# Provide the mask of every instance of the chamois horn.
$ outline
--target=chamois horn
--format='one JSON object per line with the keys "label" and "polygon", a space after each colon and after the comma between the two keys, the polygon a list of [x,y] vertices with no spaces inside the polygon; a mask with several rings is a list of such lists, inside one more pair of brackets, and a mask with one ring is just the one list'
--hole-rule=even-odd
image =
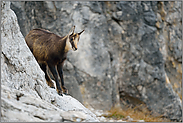
{"label": "chamois horn", "polygon": [[[69,36],[70,35],[74,34],[75,26],[73,26],[69,32]],[[72,33],[71,34],[71,32],[72,32]]]}
{"label": "chamois horn", "polygon": [[85,31],[84,29],[83,31],[79,32],[78,35],[79,35]]}

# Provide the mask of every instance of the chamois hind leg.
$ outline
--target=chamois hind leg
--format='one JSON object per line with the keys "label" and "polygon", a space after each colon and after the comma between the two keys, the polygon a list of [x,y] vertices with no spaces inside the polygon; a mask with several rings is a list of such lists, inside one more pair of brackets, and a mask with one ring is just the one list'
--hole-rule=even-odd
{"label": "chamois hind leg", "polygon": [[42,69],[45,74],[45,78],[48,86],[52,87],[50,88],[55,88],[54,84],[51,80],[48,74],[47,73],[46,68],[46,64],[39,64],[41,69]]}
{"label": "chamois hind leg", "polygon": [[61,87],[62,89],[64,94],[68,94],[68,91],[64,85],[63,71],[62,65],[63,67],[63,62],[57,65],[57,70],[59,74],[61,81]]}
{"label": "chamois hind leg", "polygon": [[59,80],[58,79],[58,75],[56,69],[56,67],[54,65],[48,64],[48,66],[52,74],[55,79],[56,83],[56,89],[58,94],[62,96],[62,90],[60,86]]}

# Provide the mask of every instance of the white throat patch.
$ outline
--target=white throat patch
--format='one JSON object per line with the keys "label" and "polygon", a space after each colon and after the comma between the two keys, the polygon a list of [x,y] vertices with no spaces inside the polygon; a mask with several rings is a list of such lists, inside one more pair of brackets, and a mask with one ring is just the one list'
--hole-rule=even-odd
{"label": "white throat patch", "polygon": [[71,48],[72,50],[72,46],[69,40],[69,35],[66,40],[66,43],[65,50],[63,51],[68,52]]}

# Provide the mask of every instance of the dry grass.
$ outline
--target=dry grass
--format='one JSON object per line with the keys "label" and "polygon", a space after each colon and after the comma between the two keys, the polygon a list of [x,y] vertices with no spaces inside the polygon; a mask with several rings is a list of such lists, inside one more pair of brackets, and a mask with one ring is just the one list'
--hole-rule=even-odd
{"label": "dry grass", "polygon": [[111,118],[118,120],[121,120],[119,119],[125,120],[127,116],[131,116],[129,117],[133,118],[133,119],[132,123],[133,122],[140,120],[144,120],[146,122],[172,122],[168,119],[162,118],[160,116],[158,117],[152,116],[150,111],[147,110],[149,109],[144,108],[140,110],[139,109],[138,107],[134,108],[129,108],[125,110],[123,110],[119,108],[113,108],[109,111],[109,115],[104,115],[104,117]]}

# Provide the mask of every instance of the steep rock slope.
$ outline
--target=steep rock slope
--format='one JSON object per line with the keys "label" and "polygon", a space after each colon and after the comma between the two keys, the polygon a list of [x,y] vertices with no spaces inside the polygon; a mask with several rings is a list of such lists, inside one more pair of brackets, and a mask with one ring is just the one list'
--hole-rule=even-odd
{"label": "steep rock slope", "polygon": [[76,2],[12,2],[11,6],[17,15],[21,30],[24,36],[33,28],[44,28],[62,36],[67,34],[70,29],[73,25],[76,25],[76,31],[85,30],[80,39],[78,46],[78,51],[74,52],[69,52],[67,62],[64,69],[65,80],[70,94],[77,98],[79,101],[89,105],[97,109],[109,110],[111,107],[120,102],[122,106],[134,106],[140,104],[144,104],[155,113],[159,113],[173,120],[181,120],[182,114],[181,95],[182,65],[182,57],[181,53],[182,49],[181,43],[182,35],[181,27],[182,23],[181,14],[182,2],[159,2],[155,1],[129,2],[122,1],[118,2]]}
{"label": "steep rock slope", "polygon": [[36,62],[34,57],[28,48],[26,44],[23,36],[20,31],[20,30],[15,13],[10,9],[10,2],[4,2],[3,0],[2,5],[2,16],[1,25],[2,23],[1,32],[1,41],[2,45],[1,62],[1,121],[8,122],[6,121],[15,122],[25,122],[30,121],[28,122],[53,121],[57,122],[66,121],[92,121],[94,122],[99,121],[96,116],[96,115],[86,108],[77,100],[69,96],[64,95],[63,97],[58,95],[55,89],[51,89],[46,85],[46,81],[43,73]]}

